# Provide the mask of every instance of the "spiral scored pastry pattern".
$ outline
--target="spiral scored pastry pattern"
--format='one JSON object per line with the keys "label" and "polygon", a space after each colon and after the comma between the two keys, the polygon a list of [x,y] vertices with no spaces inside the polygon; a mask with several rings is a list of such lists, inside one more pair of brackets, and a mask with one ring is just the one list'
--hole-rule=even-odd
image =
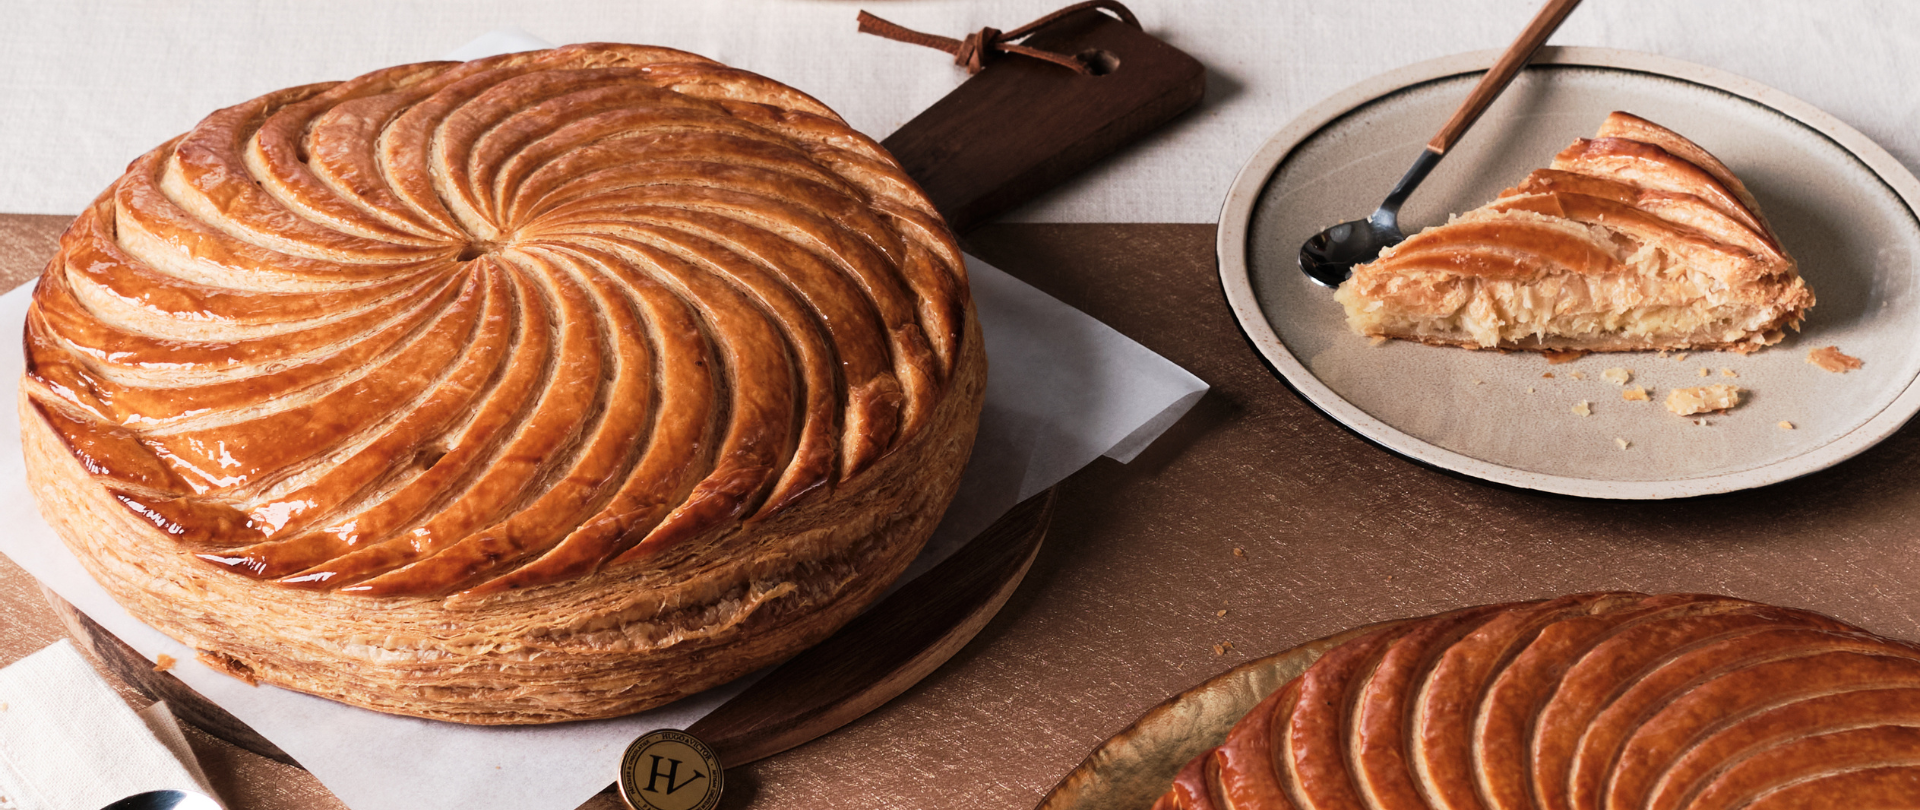
{"label": "spiral scored pastry pattern", "polygon": [[935,211],[890,156],[815,100],[778,83],[676,50],[588,44],[470,62],[403,65],[344,82],[291,88],[216,112],[191,131],[142,157],[72,225],[40,284],[27,320],[27,397],[77,458],[123,507],[208,564],[291,587],[376,596],[481,595],[562,582],[771,515],[859,475],[922,428],[945,391],[966,335],[967,282],[957,249]]}
{"label": "spiral scored pastry pattern", "polygon": [[1155,810],[1310,808],[1481,808],[1487,810],[1681,810],[1834,807],[1920,808],[1920,645],[1883,638],[1816,614],[1716,596],[1599,593],[1531,603],[1477,607],[1389,625],[1335,647],[1238,722],[1223,745],[1190,761]]}

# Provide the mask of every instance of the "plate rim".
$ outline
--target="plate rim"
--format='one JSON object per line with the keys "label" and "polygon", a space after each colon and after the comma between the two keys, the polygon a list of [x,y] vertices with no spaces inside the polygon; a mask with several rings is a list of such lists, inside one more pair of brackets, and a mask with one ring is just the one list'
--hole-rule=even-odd
{"label": "plate rim", "polygon": [[[1749,469],[1705,476],[1651,481],[1623,481],[1536,473],[1481,460],[1419,439],[1355,407],[1316,377],[1281,341],[1254,294],[1246,247],[1254,208],[1269,178],[1296,148],[1337,118],[1387,95],[1418,84],[1487,70],[1502,52],[1485,49],[1433,58],[1374,76],[1343,89],[1301,113],[1257,149],[1232,180],[1216,227],[1216,267],[1222,290],[1243,335],[1272,372],[1321,413],[1375,445],[1420,464],[1501,486],[1585,498],[1629,500],[1661,500],[1736,492],[1781,482],[1830,468],[1869,449],[1898,431],[1920,410],[1920,375],[1909,379],[1896,397],[1858,427],[1819,447]],[[1906,207],[1909,215],[1920,223],[1920,181],[1886,150],[1855,129],[1809,103],[1751,79],[1718,69],[1645,52],[1582,46],[1543,47],[1530,64],[1593,67],[1643,73],[1707,87],[1771,109],[1825,137],[1866,166]]]}

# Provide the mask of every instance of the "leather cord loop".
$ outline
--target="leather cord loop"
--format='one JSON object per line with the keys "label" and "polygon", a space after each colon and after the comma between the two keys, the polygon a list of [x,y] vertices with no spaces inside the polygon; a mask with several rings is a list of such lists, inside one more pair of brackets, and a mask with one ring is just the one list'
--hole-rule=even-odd
{"label": "leather cord loop", "polygon": [[1016,44],[1018,40],[1063,17],[1090,8],[1102,9],[1112,13],[1123,22],[1136,28],[1142,28],[1136,16],[1117,0],[1085,0],[1054,12],[1013,30],[1004,32],[987,26],[961,40],[912,30],[882,19],[863,10],[858,15],[858,31],[954,54],[954,61],[972,74],[978,73],[994,57],[1001,53],[1014,53],[1054,63],[1083,74],[1091,74],[1094,68],[1076,55],[1058,53]]}

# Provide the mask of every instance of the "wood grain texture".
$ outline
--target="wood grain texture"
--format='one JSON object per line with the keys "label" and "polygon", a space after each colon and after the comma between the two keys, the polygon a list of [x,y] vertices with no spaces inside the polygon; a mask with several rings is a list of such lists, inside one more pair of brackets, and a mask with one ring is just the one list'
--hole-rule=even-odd
{"label": "wood grain texture", "polygon": [[1004,55],[882,142],[921,185],[955,231],[962,234],[1050,188],[1198,103],[1204,93],[1205,69],[1198,61],[1168,44],[1094,9],[1067,16],[1031,36],[1023,44],[1057,53],[1092,54],[1093,63],[1111,68],[1096,75],[1081,75],[1038,60]]}
{"label": "wood grain texture", "polygon": [[10,290],[36,277],[43,269],[56,250],[60,234],[73,219],[67,216],[45,215],[0,215],[0,287]]}

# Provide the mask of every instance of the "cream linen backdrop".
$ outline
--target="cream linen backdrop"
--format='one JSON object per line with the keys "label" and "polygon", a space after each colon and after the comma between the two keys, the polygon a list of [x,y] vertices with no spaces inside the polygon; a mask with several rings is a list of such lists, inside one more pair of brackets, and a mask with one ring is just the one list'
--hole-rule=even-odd
{"label": "cream linen backdrop", "polygon": [[[424,0],[148,0],[144,2],[0,1],[0,213],[72,214],[103,189],[134,156],[189,127],[210,111],[280,87],[348,78],[385,65],[436,58],[490,30],[516,27],[550,42],[627,41],[680,47],[770,76],[814,94],[868,133],[884,137],[965,77],[941,53],[854,33],[856,11],[865,8],[911,28],[954,36],[987,25],[1010,30],[1068,0],[627,0],[431,2]],[[1211,71],[1204,106],[1141,146],[1015,214],[1014,219],[1043,222],[1212,222],[1234,173],[1257,146],[1299,112],[1344,87],[1381,72],[1440,55],[1505,46],[1537,9],[1539,0],[1129,0],[1149,31],[1197,56]],[[1815,104],[1879,142],[1910,168],[1920,170],[1920,3],[1893,0],[1587,0],[1552,42],[1646,51],[1744,75]]]}

